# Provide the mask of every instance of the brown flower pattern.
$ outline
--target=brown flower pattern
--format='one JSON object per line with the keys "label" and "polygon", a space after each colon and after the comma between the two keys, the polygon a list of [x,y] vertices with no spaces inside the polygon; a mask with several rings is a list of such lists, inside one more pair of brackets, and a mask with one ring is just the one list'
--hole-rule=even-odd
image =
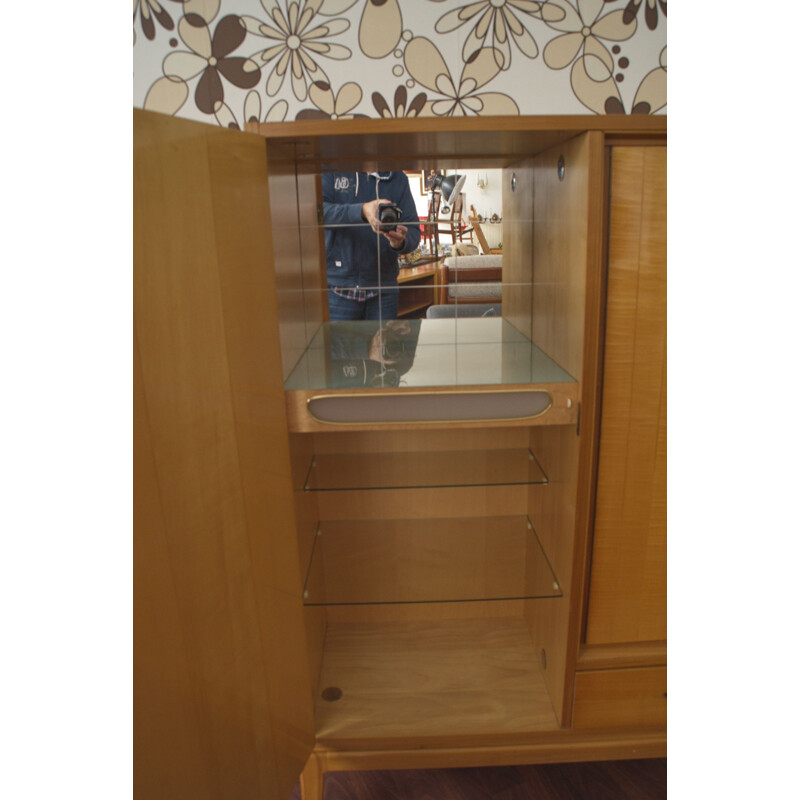
{"label": "brown flower pattern", "polygon": [[575,95],[583,105],[598,114],[620,113],[624,105],[613,73],[614,58],[602,41],[624,41],[631,38],[636,30],[636,19],[625,22],[624,11],[620,9],[601,16],[604,5],[603,0],[577,0],[577,9],[567,0],[551,0],[552,5],[560,7],[565,13],[561,20],[548,20],[547,25],[563,32],[546,45],[543,55],[545,62],[551,69],[559,70],[573,64],[570,74],[570,82]]}
{"label": "brown flower pattern", "polygon": [[477,92],[492,80],[501,69],[491,51],[487,49],[479,50],[471,61],[463,65],[461,76],[457,83],[453,79],[445,60],[436,46],[427,38],[419,37],[411,40],[405,50],[405,63],[409,74],[432,93],[441,96],[426,103],[424,114],[439,116],[496,115],[517,115],[520,111],[513,99],[504,93],[494,92]]}
{"label": "brown flower pattern", "polygon": [[[279,122],[284,121],[288,110],[288,103],[284,100],[276,101],[270,108],[262,120],[261,113],[261,100],[258,91],[251,90],[245,98],[242,117],[245,122]],[[220,126],[240,130],[244,127],[239,123],[233,111],[226,103],[221,103],[215,113],[215,117]]]}
{"label": "brown flower pattern", "polygon": [[[146,38],[151,41],[155,39],[156,32],[154,19],[166,30],[170,31],[174,29],[175,25],[171,16],[157,0],[134,0],[133,5],[133,11],[134,25],[138,10],[142,30]],[[172,2],[183,3],[184,0],[171,0]]]}
{"label": "brown flower pattern", "polygon": [[245,39],[246,31],[240,18],[235,15],[225,16],[219,21],[212,37],[208,24],[199,14],[191,13],[181,19],[178,27],[181,38],[191,50],[172,53],[164,60],[163,69],[165,77],[171,80],[186,82],[200,75],[195,91],[195,102],[198,109],[205,114],[214,114],[224,100],[224,78],[238,88],[252,88],[259,82],[261,73],[258,64],[251,59],[231,55]]}
{"label": "brown flower pattern", "polygon": [[274,96],[279,92],[287,75],[291,74],[291,85],[295,97],[301,101],[306,100],[309,82],[328,82],[327,76],[316,59],[320,56],[337,60],[347,60],[353,52],[343,45],[327,41],[332,37],[347,30],[350,25],[346,19],[338,18],[327,22],[315,21],[315,16],[322,3],[318,0],[307,0],[303,3],[291,0],[284,11],[276,0],[260,0],[270,19],[268,23],[249,16],[242,17],[248,32],[275,42],[252,57],[261,65],[274,64],[267,79],[266,88],[267,95]]}
{"label": "brown flower pattern", "polygon": [[[383,119],[428,116],[548,114],[666,113],[666,0],[414,0],[182,0],[134,0],[134,105],[231,127],[242,127],[249,119],[264,122],[317,118],[337,120],[367,115]],[[176,3],[177,18],[168,3]],[[158,37],[158,30],[175,32]]]}
{"label": "brown flower pattern", "polygon": [[[651,30],[655,30],[658,23],[658,11],[660,7],[663,17],[667,17],[667,0],[629,0],[624,10],[624,19],[628,23],[634,19],[641,8],[644,7],[644,16],[647,27]],[[617,2],[617,0],[605,0],[606,3],[613,2]]]}
{"label": "brown flower pattern", "polygon": [[419,116],[425,107],[427,96],[424,92],[417,94],[409,104],[408,99],[408,92],[403,85],[397,87],[393,100],[393,108],[389,105],[382,95],[377,92],[373,93],[372,98],[373,106],[381,118],[411,118]]}
{"label": "brown flower pattern", "polygon": [[436,23],[435,31],[443,35],[466,25],[473,25],[462,49],[462,58],[466,64],[484,47],[490,48],[501,69],[508,70],[511,65],[511,40],[527,58],[535,58],[539,53],[538,45],[522,20],[524,16],[541,19],[544,7],[546,15],[553,14],[555,19],[563,17],[564,13],[559,7],[529,0],[480,0],[452,10],[443,15]]}
{"label": "brown flower pattern", "polygon": [[614,64],[612,56],[600,40],[621,41],[629,39],[636,32],[636,21],[625,22],[623,10],[617,10],[602,16],[603,0],[578,0],[577,10],[568,0],[550,0],[550,4],[559,8],[565,13],[559,21],[551,19],[547,21],[548,26],[564,32],[549,42],[544,51],[543,56],[547,65],[553,69],[562,69],[572,63],[579,54],[590,59],[589,72],[595,71],[597,80],[605,79],[605,72],[611,73]]}
{"label": "brown flower pattern", "polygon": [[297,116],[297,120],[310,119],[344,119],[363,118],[367,115],[350,113],[361,102],[362,94],[360,87],[354,83],[348,83],[341,87],[338,93],[334,94],[332,87],[327,83],[320,81],[313,83],[309,89],[309,98],[317,108],[303,110]]}

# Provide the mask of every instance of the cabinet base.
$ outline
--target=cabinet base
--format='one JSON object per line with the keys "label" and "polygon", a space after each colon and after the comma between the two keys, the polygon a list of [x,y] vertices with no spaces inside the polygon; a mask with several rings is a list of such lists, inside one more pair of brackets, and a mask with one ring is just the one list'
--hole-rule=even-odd
{"label": "cabinet base", "polygon": [[[309,775],[317,777],[321,788],[324,772],[360,770],[458,768],[525,765],[543,763],[559,763],[667,757],[667,730],[645,730],[576,732],[567,730],[538,735],[523,743],[495,747],[371,750],[345,751],[317,747],[311,757]],[[304,795],[302,800],[319,800],[314,794]]]}

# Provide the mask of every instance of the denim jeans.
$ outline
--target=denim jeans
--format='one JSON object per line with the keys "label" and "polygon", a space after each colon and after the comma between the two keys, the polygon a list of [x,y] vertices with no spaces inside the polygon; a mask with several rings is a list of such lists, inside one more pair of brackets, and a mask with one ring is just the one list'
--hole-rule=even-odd
{"label": "denim jeans", "polygon": [[333,321],[340,320],[392,320],[397,318],[399,301],[399,291],[397,286],[382,287],[380,294],[363,302],[347,299],[329,290],[328,297],[329,320]]}

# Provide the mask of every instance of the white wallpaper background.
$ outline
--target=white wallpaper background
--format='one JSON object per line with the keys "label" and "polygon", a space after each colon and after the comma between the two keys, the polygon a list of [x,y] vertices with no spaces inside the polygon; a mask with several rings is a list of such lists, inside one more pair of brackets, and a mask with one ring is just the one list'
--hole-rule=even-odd
{"label": "white wallpaper background", "polygon": [[418,0],[134,0],[134,106],[238,129],[248,120],[271,121],[323,118],[560,114],[666,113],[666,0]]}

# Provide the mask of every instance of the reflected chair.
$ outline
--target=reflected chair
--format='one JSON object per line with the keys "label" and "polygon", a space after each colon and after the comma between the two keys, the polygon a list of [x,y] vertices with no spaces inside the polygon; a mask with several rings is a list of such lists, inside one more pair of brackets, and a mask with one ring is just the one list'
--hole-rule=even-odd
{"label": "reflected chair", "polygon": [[463,218],[463,210],[466,196],[461,192],[454,198],[449,210],[449,217],[440,217],[442,196],[439,191],[433,191],[429,199],[428,212],[424,225],[423,237],[425,241],[430,241],[432,252],[438,252],[440,244],[440,236],[447,236],[452,244],[461,241],[468,235],[470,241],[472,241],[472,228],[465,224]]}
{"label": "reflected chair", "polygon": [[461,303],[499,303],[502,299],[502,255],[475,255],[473,256],[453,256],[445,258],[442,269],[442,289],[439,300],[442,304]]}

